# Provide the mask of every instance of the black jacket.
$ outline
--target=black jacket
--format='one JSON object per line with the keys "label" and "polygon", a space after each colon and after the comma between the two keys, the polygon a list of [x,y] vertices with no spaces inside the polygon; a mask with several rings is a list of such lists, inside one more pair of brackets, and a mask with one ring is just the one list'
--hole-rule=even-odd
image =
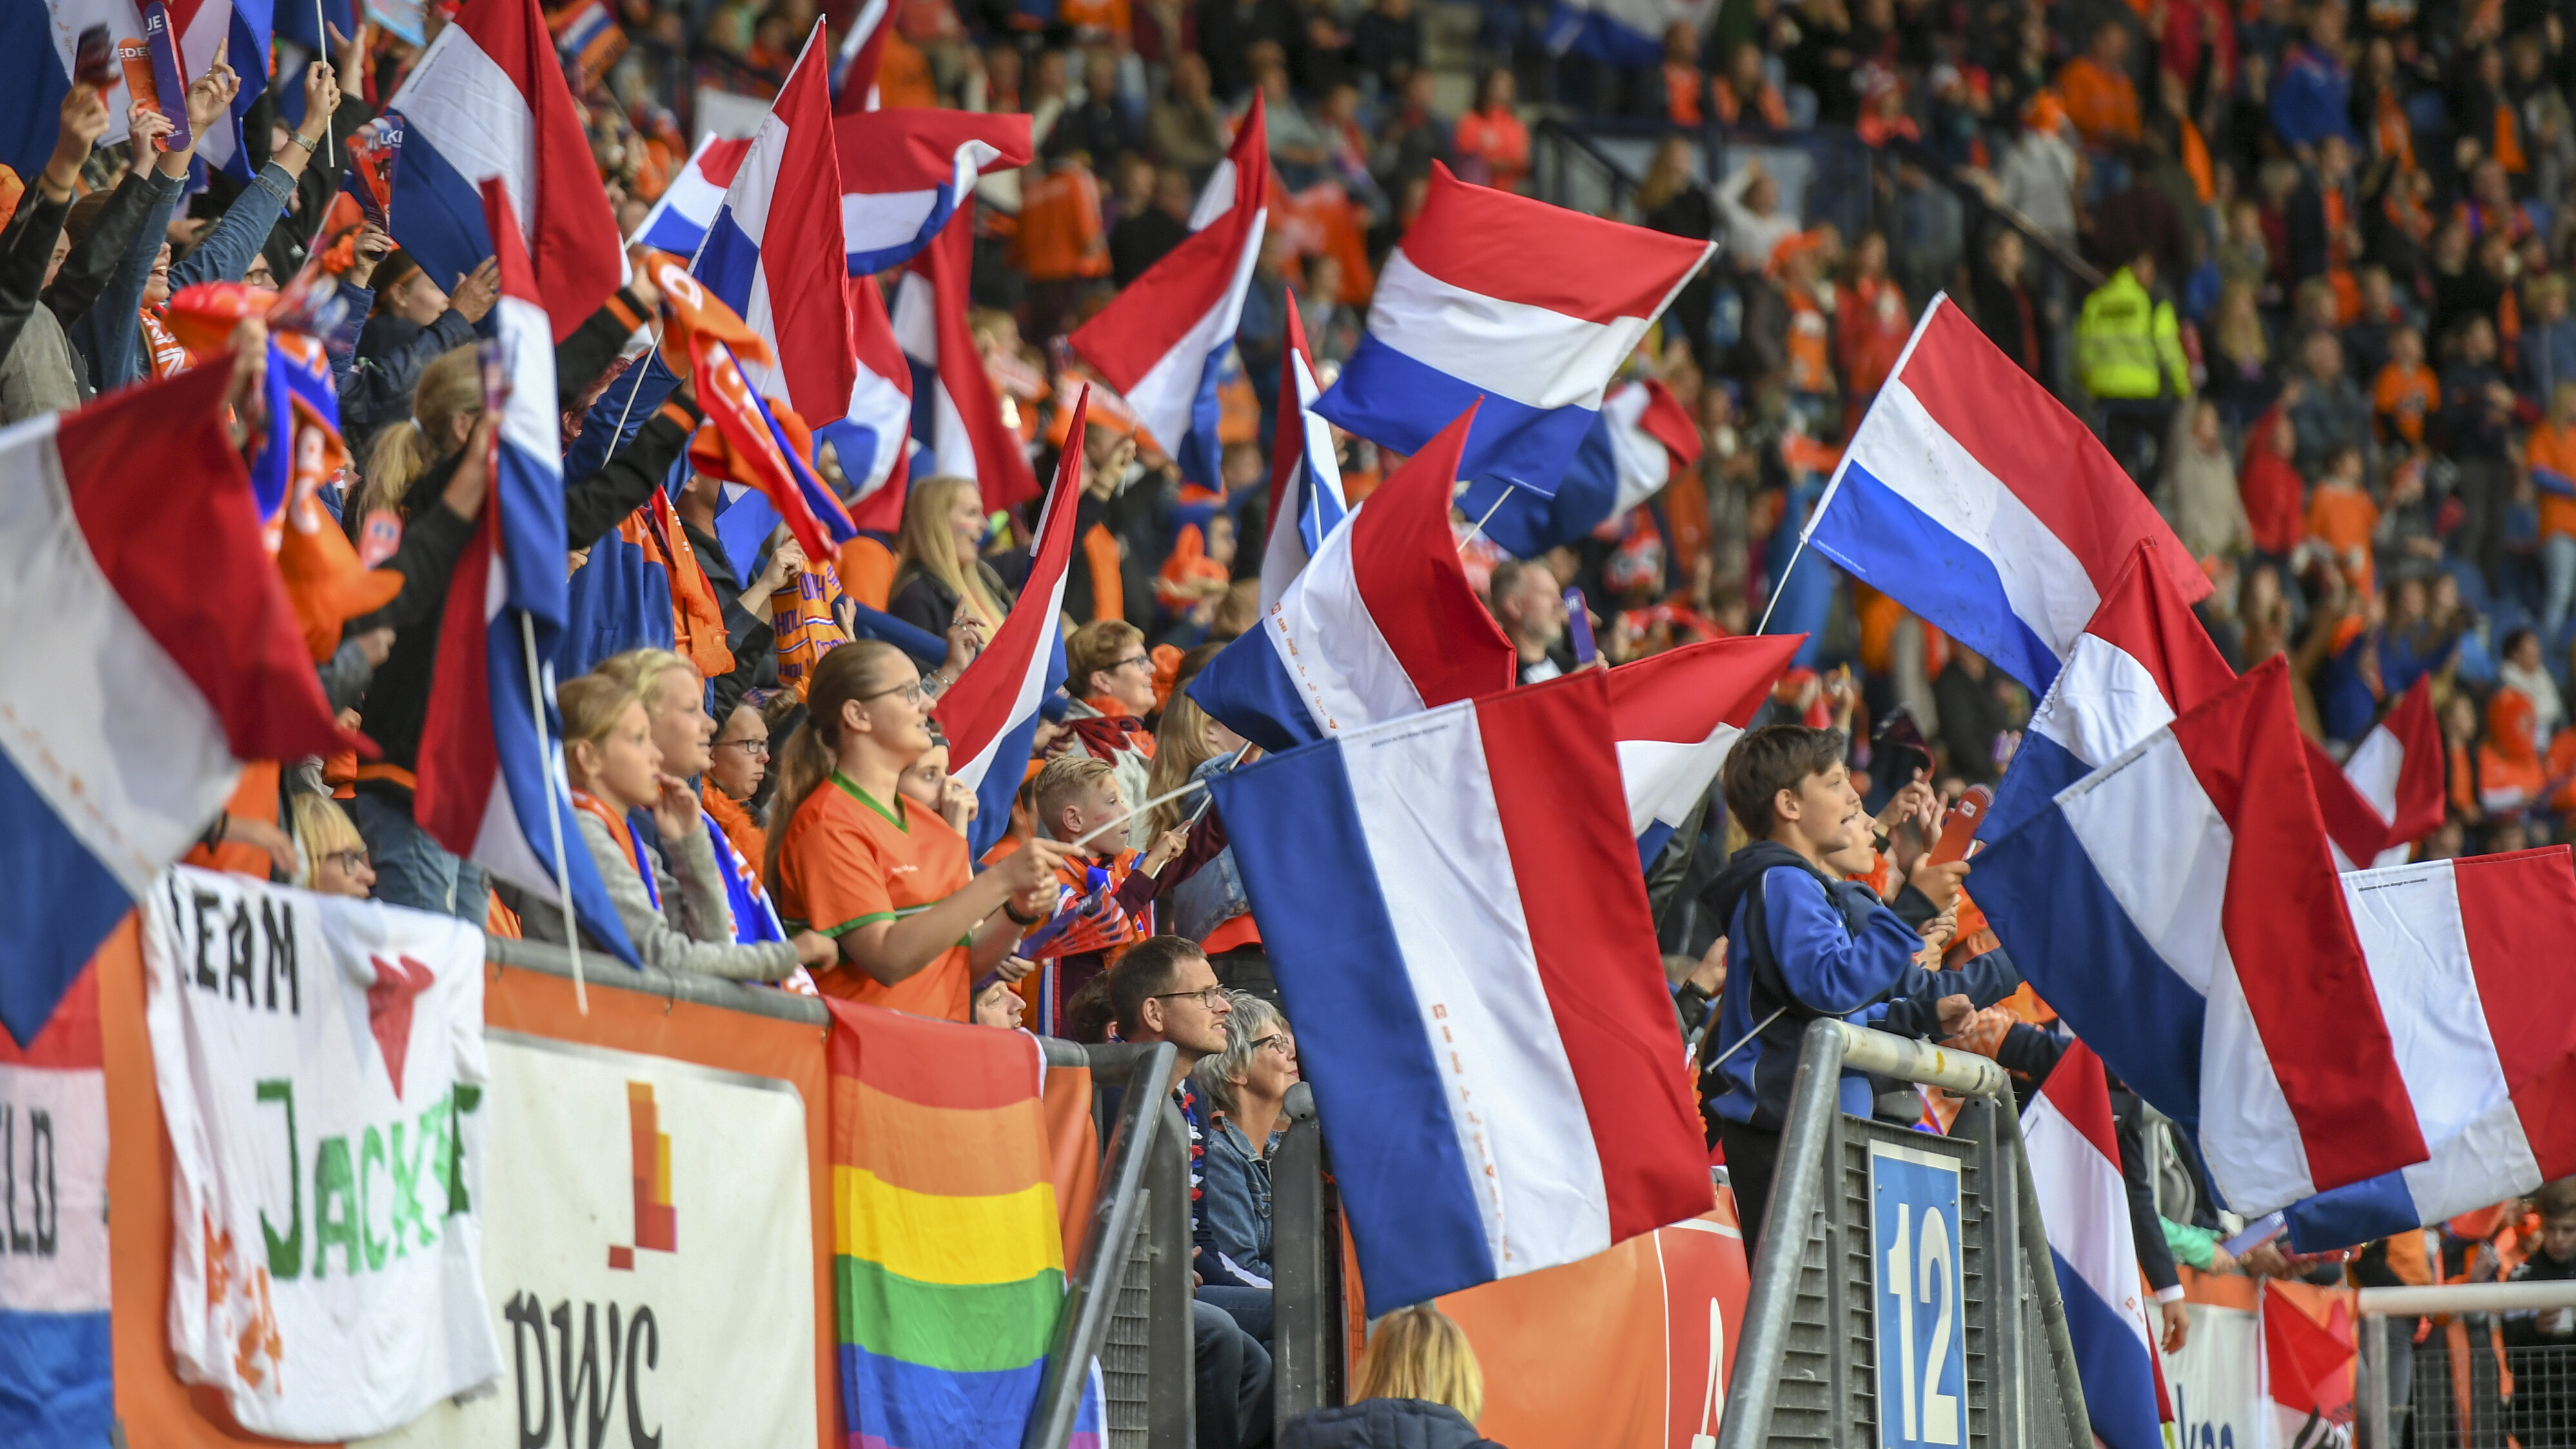
{"label": "black jacket", "polygon": [[1434,1401],[1415,1399],[1372,1399],[1346,1406],[1312,1410],[1293,1421],[1279,1439],[1279,1449],[1503,1449],[1497,1442],[1479,1437],[1474,1426],[1455,1410]]}

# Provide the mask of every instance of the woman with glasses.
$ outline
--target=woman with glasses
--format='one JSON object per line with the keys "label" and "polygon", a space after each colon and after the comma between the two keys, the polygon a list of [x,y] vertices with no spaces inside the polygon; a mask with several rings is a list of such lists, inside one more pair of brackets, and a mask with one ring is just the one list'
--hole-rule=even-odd
{"label": "woman with glasses", "polygon": [[966,838],[937,811],[915,807],[901,792],[902,775],[932,749],[929,708],[917,666],[899,648],[864,639],[830,651],[818,662],[807,698],[808,719],[779,750],[766,875],[779,910],[793,929],[813,928],[836,941],[839,957],[813,975],[824,993],[952,1021],[970,1021],[974,982],[986,973],[1013,980],[1028,968],[1010,958],[1023,930],[1043,920],[1056,906],[1055,870],[1070,850],[1054,840],[1033,840],[978,876],[970,868]]}
{"label": "woman with glasses", "polygon": [[1272,1208],[1269,1160],[1284,1126],[1284,1099],[1299,1077],[1295,1040],[1283,1015],[1265,999],[1246,993],[1229,991],[1225,1051],[1198,1062],[1191,1079],[1213,1108],[1205,1135],[1202,1194],[1197,1204],[1198,1270],[1206,1287],[1268,1289],[1271,1283]]}
{"label": "woman with glasses", "polygon": [[291,824],[303,867],[294,883],[319,894],[361,899],[369,899],[376,879],[365,842],[340,806],[329,797],[297,791],[290,795]]}
{"label": "woman with glasses", "polygon": [[701,790],[705,808],[747,860],[761,863],[767,856],[765,833],[753,814],[751,802],[767,774],[770,760],[769,728],[757,703],[748,697],[731,711],[716,732]]}

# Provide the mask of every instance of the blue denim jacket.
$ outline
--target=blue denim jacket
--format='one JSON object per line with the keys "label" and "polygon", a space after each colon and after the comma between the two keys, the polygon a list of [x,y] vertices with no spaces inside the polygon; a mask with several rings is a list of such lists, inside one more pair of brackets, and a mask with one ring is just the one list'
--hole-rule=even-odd
{"label": "blue denim jacket", "polygon": [[[1229,919],[1250,912],[1250,904],[1230,845],[1201,868],[1175,886],[1171,893],[1170,929],[1191,941],[1203,941]],[[1193,781],[1204,780],[1231,770],[1235,756],[1221,755],[1202,763],[1192,774]]]}
{"label": "blue denim jacket", "polygon": [[[1271,1180],[1265,1154],[1256,1151],[1243,1133],[1228,1116],[1214,1115],[1205,1136],[1202,1193],[1197,1206],[1198,1269],[1207,1283],[1267,1288],[1271,1286],[1272,1216]],[[1270,1134],[1270,1144],[1275,1145],[1278,1134]]]}

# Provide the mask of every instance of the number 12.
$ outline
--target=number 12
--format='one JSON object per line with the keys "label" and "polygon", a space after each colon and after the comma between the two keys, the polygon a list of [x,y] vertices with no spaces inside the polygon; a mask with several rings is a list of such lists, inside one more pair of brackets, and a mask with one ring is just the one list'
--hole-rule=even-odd
{"label": "number 12", "polygon": [[[1906,1441],[1954,1446],[1960,1443],[1957,1396],[1941,1391],[1940,1382],[1953,1331],[1952,1245],[1947,1218],[1936,1209],[1922,1216],[1919,1250],[1912,1240],[1910,1204],[1898,1203],[1894,1241],[1886,1252],[1885,1297],[1895,1299],[1899,1341],[1903,1435]],[[1914,1340],[1914,1308],[1917,1303],[1938,1306],[1920,1372],[1920,1410],[1918,1422],[1918,1372]]]}

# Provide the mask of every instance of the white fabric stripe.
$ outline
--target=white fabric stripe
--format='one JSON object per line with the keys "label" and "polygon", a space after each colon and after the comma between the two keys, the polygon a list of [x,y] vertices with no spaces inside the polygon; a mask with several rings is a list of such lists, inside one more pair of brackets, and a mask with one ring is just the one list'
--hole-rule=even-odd
{"label": "white fabric stripe", "polygon": [[[870,193],[845,191],[841,199],[845,252],[870,252],[907,243],[918,237],[921,228],[937,206],[941,193],[936,187],[898,192]],[[959,184],[959,195],[974,179],[970,172]]]}
{"label": "white fabric stripe", "polygon": [[1653,396],[1643,385],[1628,384],[1606,394],[1600,410],[1609,425],[1607,430],[1616,469],[1613,510],[1615,517],[1643,503],[1669,481],[1673,455],[1661,440],[1641,427],[1641,420]]}
{"label": "white fabric stripe", "polygon": [[[546,912],[559,913],[558,888],[550,863],[541,859],[516,813],[504,772],[496,769],[471,856],[474,863],[544,900]],[[568,825],[565,840],[565,851],[587,848],[583,838]],[[528,709],[527,701],[494,701],[492,707]],[[559,914],[554,923],[560,928]]]}
{"label": "white fabric stripe", "polygon": [[560,424],[555,413],[557,386],[549,317],[538,303],[511,295],[497,299],[496,333],[507,349],[512,388],[504,407],[502,436],[545,472],[559,477],[562,448]]}
{"label": "white fabric stripe", "polygon": [[[746,382],[752,391],[766,397],[789,401],[788,383],[779,360],[782,356],[776,316],[770,296],[765,266],[756,266],[753,272],[751,288],[742,313],[746,325],[769,345],[773,359],[765,363],[736,352],[735,359]],[[834,419],[808,419],[810,424],[828,423]]]}
{"label": "white fabric stripe", "polygon": [[2344,763],[2344,773],[2364,799],[2368,801],[2383,821],[2393,820],[2397,811],[2396,793],[2405,759],[2404,748],[2383,722],[2373,727]]}
{"label": "white fabric stripe", "polygon": [[[2470,959],[2452,861],[2347,873],[2341,877],[2348,908],[2393,1045],[2397,1065],[2432,1158],[2405,1170],[2405,1180],[2428,1221],[2528,1191],[2541,1180],[2539,1167],[2511,1100]],[[2430,1212],[2439,1202],[2458,1202],[2460,1208]]]}
{"label": "white fabric stripe", "polygon": [[1615,744],[1626,793],[1633,834],[1642,834],[1652,822],[1678,825],[1716,777],[1729,750],[1742,733],[1736,726],[1722,724],[1701,742],[1676,742],[1642,739],[1620,739]]}
{"label": "white fabric stripe", "polygon": [[1410,263],[1399,246],[1383,268],[1368,318],[1367,331],[1397,352],[1479,389],[1540,410],[1574,405],[1596,410],[1612,377],[1650,325],[1643,317],[1602,324],[1533,306],[1488,297],[1443,282]]}
{"label": "white fabric stripe", "polygon": [[2088,767],[2098,767],[2170,723],[2175,716],[2150,671],[2132,655],[2094,634],[2081,634],[2046,696],[2033,714],[2029,728],[2056,742]]}
{"label": "white fabric stripe", "polygon": [[2206,998],[2200,1084],[2200,1140],[2213,1177],[2232,1208],[2252,1217],[2314,1193],[2301,1138],[2250,1012],[2221,923],[2233,834],[2205,794],[2170,730],[2166,728],[2059,794],[2057,804],[2113,897],[2169,969]]}
{"label": "white fabric stripe", "polygon": [[2149,1344],[2124,1182],[2118,1163],[2107,1159],[2044,1095],[2035,1095],[2021,1119],[2029,1166],[2048,1242],[2095,1295],[2112,1308],[2143,1349]]}
{"label": "white fabric stripe", "polygon": [[863,360],[855,365],[853,390],[845,417],[852,422],[874,428],[879,436],[874,456],[863,468],[852,468],[853,459],[843,456],[839,461],[855,485],[854,502],[871,496],[887,482],[911,429],[911,397],[900,386],[872,371]]}
{"label": "white fabric stripe", "polygon": [[187,849],[231,795],[241,767],[229,754],[223,725],[204,698],[105,579],[73,511],[55,442],[56,415],[46,414],[0,432],[0,640],[0,749],[99,863],[138,896]]}
{"label": "white fabric stripe", "polygon": [[764,120],[725,195],[724,206],[731,211],[734,225],[757,247],[762,244],[771,204],[779,184],[779,174],[789,137],[789,123],[772,111]]}
{"label": "white fabric stripe", "polygon": [[1303,449],[1301,466],[1288,480],[1283,491],[1281,516],[1270,520],[1260,577],[1260,606],[1265,613],[1308,562],[1300,521],[1317,507],[1312,495],[1318,487],[1329,489],[1337,511],[1347,514],[1328,421],[1311,410],[1321,391],[1304,356],[1291,356]]}
{"label": "white fabric stripe", "polygon": [[[210,0],[195,15],[181,37],[180,49],[182,78],[191,82],[211,66],[217,51],[229,37],[234,7],[226,0]],[[234,160],[237,145],[231,117],[208,126],[198,139],[197,154],[208,166],[222,168]],[[234,67],[243,74],[243,91],[253,91],[255,78],[244,65]],[[118,121],[123,122],[125,107],[131,105],[131,94],[114,110]],[[139,37],[144,33],[139,26],[135,30],[115,32],[116,37]],[[300,84],[282,76],[269,83],[281,86]],[[265,71],[265,58],[253,63]],[[235,106],[245,103],[237,96]]]}
{"label": "white fabric stripe", "polygon": [[68,1314],[107,1313],[111,1306],[110,1254],[106,1200],[109,1119],[102,1067],[44,1068],[0,1064],[0,1100],[16,1108],[18,1148],[13,1172],[3,1179],[15,1192],[16,1171],[28,1174],[23,1206],[9,1204],[23,1233],[36,1229],[34,1120],[50,1117],[51,1155],[43,1162],[46,1215],[56,1238],[45,1250],[30,1252],[25,1238],[17,1251],[0,1254],[0,1304],[17,1313]]}
{"label": "white fabric stripe", "polygon": [[1419,712],[1425,706],[1414,683],[1371,616],[1353,573],[1350,544],[1358,511],[1335,530],[1262,620],[1263,636],[1276,651],[1283,669],[1296,682],[1316,727],[1326,735]]}
{"label": "white fabric stripe", "polygon": [[906,270],[899,279],[890,313],[890,323],[901,351],[909,358],[928,364],[936,363],[937,340],[934,286],[929,278],[917,272]]}
{"label": "white fabric stripe", "polygon": [[537,197],[534,118],[526,99],[511,77],[476,46],[464,28],[452,24],[440,32],[385,108],[402,112],[418,141],[430,145],[452,170],[473,186],[496,174],[504,178],[524,236],[532,234]]}
{"label": "white fabric stripe", "polygon": [[[970,791],[979,788],[1012,728],[1036,711],[1046,691],[1046,675],[1052,662],[1052,640],[1043,632],[1036,636],[1036,646],[1027,663],[1006,723],[971,760],[952,769],[952,775],[963,782]],[[1043,617],[1050,620],[1060,617],[1069,573],[1069,567],[1057,575]],[[1027,605],[1025,598],[1014,609]]]}
{"label": "white fabric stripe", "polygon": [[1946,431],[1900,378],[1892,378],[1881,392],[1848,451],[1846,464],[1858,464],[1933,521],[1991,559],[2015,614],[2062,658],[2072,647],[2101,601],[2081,562],[2029,508]]}
{"label": "white fabric stripe", "polygon": [[719,139],[711,133],[701,138],[689,161],[635,230],[634,236],[648,236],[666,213],[676,213],[701,233],[709,227],[723,202],[725,188],[717,186],[702,173],[701,163],[707,149]]}
{"label": "white fabric stripe", "polygon": [[1368,852],[1395,931],[1432,1058],[1449,1075],[1448,1109],[1501,1278],[1589,1256],[1610,1247],[1607,1191],[1587,1115],[1539,975],[1472,703],[1462,703],[1340,745]]}
{"label": "white fabric stripe", "polygon": [[1266,222],[1265,208],[1256,211],[1246,246],[1237,257],[1235,271],[1222,298],[1209,310],[1123,395],[1150,432],[1168,450],[1177,449],[1190,429],[1192,408],[1206,367],[1213,365],[1212,354],[1235,335]]}
{"label": "white fabric stripe", "polygon": [[[1235,204],[1238,169],[1231,155],[1220,159],[1204,185],[1186,225],[1189,232],[1195,234],[1229,213]],[[1255,245],[1257,250],[1259,232],[1256,228]]]}

